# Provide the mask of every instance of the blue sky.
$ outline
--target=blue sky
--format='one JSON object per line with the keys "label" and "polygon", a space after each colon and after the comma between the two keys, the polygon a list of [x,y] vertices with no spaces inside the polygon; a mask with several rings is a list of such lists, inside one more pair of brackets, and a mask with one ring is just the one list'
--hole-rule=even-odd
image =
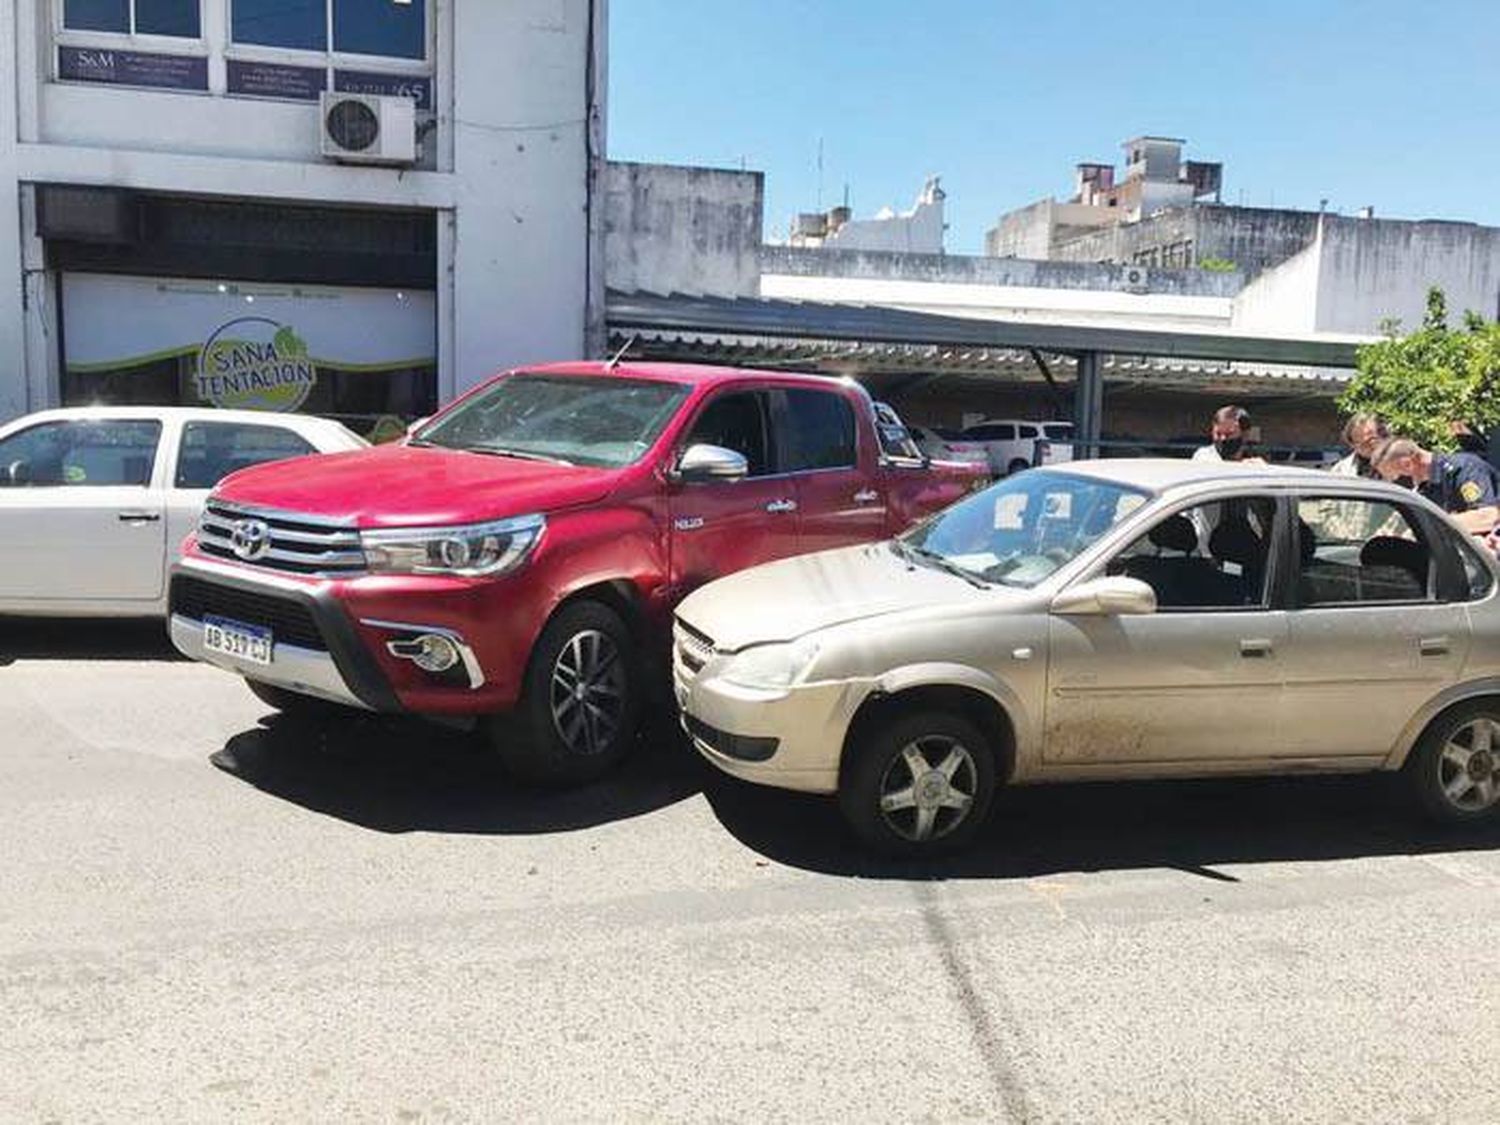
{"label": "blue sky", "polygon": [[741,167],[766,173],[766,235],[781,238],[794,212],[819,208],[818,146],[823,142],[822,207],[840,203],[846,183],[857,218],[886,206],[908,209],[929,172],[940,174],[947,197],[949,252],[978,253],[998,213],[1049,195],[1067,197],[1077,161],[1121,161],[1120,142],[1143,133],[1186,138],[1185,157],[1225,163],[1225,202],[1256,205],[1351,211],[1368,204],[1382,217],[1466,219],[1500,226],[1500,0],[1192,2],[1171,6],[1070,1],[1021,3],[1010,0],[822,0],[616,0],[610,5],[609,152],[612,159]]}

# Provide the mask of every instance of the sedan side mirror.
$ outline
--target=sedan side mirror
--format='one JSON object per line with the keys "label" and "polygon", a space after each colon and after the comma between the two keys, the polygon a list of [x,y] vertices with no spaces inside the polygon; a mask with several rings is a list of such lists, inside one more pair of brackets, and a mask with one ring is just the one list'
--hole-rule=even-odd
{"label": "sedan side mirror", "polygon": [[699,443],[688,448],[679,462],[676,475],[679,480],[688,483],[727,482],[742,479],[749,474],[748,460],[739,452],[711,444]]}
{"label": "sedan side mirror", "polygon": [[1152,587],[1140,580],[1121,575],[1100,577],[1082,582],[1059,593],[1052,603],[1052,613],[1060,615],[1099,615],[1103,616],[1151,614],[1157,611],[1157,597]]}

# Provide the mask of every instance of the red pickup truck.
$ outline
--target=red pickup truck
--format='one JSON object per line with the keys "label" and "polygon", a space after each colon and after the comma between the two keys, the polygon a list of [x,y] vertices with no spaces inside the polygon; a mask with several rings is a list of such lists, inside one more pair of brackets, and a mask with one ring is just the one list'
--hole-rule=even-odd
{"label": "red pickup truck", "polygon": [[482,722],[506,764],[522,777],[557,782],[591,780],[619,759],[630,743],[655,664],[664,682],[671,610],[693,588],[716,577],[775,558],[887,537],[984,482],[974,467],[928,463],[856,384],[821,377],[665,364],[591,362],[551,365],[503,374],[455,402],[397,445],[283,462],[234,473],[215,489],[170,584],[169,631],[181,652],[243,676],[261,700],[285,710],[346,706]]}

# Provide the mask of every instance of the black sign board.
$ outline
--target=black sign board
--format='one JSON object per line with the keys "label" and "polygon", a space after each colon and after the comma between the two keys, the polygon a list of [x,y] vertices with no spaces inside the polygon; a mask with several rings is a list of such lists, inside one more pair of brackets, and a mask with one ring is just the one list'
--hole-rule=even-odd
{"label": "black sign board", "polygon": [[326,88],[326,71],[322,68],[292,66],[232,59],[227,61],[227,92],[233,95],[315,101]]}
{"label": "black sign board", "polygon": [[408,97],[414,100],[418,110],[432,110],[432,81],[431,77],[402,75],[378,72],[346,70],[334,70],[334,88],[336,92]]}
{"label": "black sign board", "polygon": [[207,60],[203,57],[151,53],[102,48],[59,46],[58,73],[60,79],[121,85],[190,90],[208,90]]}

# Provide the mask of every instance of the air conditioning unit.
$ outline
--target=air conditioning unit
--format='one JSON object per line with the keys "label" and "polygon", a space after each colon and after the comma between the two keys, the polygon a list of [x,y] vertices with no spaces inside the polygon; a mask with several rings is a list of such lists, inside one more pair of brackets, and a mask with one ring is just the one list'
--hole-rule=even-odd
{"label": "air conditioning unit", "polygon": [[1127,265],[1122,268],[1121,279],[1121,287],[1126,290],[1134,292],[1145,291],[1148,287],[1148,268],[1140,265]]}
{"label": "air conditioning unit", "polygon": [[325,158],[347,163],[409,165],[415,162],[417,154],[415,100],[405,97],[342,93],[324,91],[320,98],[321,152]]}

